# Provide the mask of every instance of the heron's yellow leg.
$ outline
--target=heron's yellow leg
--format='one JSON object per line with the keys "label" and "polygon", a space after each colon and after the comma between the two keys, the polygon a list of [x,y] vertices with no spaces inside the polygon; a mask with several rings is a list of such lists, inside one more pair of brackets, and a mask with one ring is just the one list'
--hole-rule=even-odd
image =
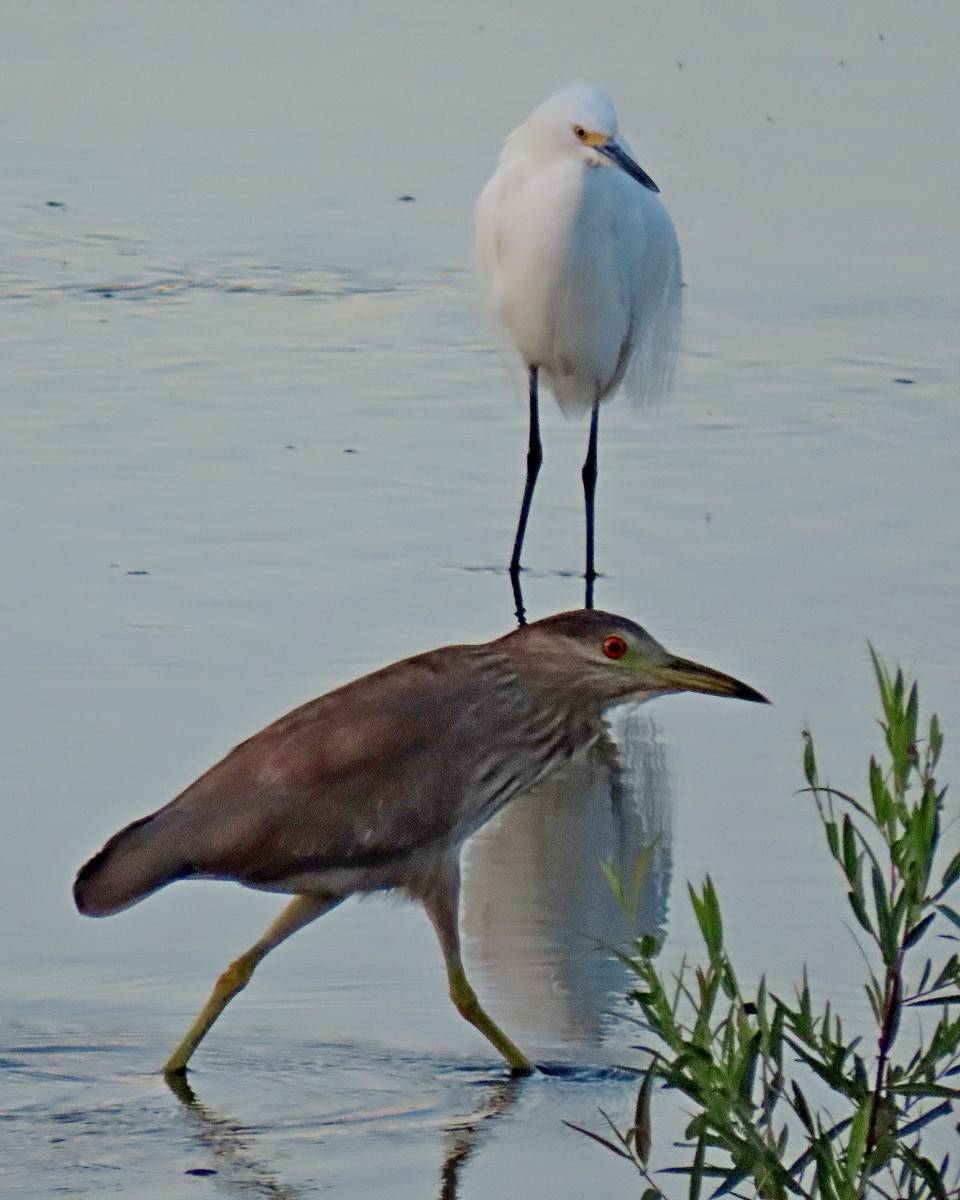
{"label": "heron's yellow leg", "polygon": [[295,896],[265,933],[252,947],[230,964],[218,980],[205,1006],[165,1065],[164,1072],[167,1076],[185,1071],[190,1058],[231,999],[246,986],[256,967],[269,952],[299,929],[339,903],[339,897],[304,894]]}
{"label": "heron's yellow leg", "polygon": [[483,1008],[467,978],[461,956],[459,933],[459,901],[460,877],[458,860],[448,863],[443,878],[436,879],[429,893],[420,897],[438,936],[446,965],[450,997],[460,1014],[483,1034],[517,1073],[529,1073],[533,1071],[532,1063],[507,1036]]}
{"label": "heron's yellow leg", "polygon": [[449,995],[461,1015],[483,1034],[505,1059],[514,1071],[528,1073],[533,1071],[532,1063],[484,1010],[466,976],[462,962],[448,963]]}

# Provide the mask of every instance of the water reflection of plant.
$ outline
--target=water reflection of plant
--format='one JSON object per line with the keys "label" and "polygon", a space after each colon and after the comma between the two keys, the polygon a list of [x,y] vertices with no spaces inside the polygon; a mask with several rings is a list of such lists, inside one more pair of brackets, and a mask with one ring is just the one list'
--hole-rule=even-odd
{"label": "water reflection of plant", "polygon": [[[655,1176],[687,1175],[687,1196],[700,1197],[709,1179],[712,1194],[777,1200],[791,1196],[843,1200],[869,1196],[939,1200],[960,1197],[960,1172],[954,1150],[932,1159],[929,1143],[948,1129],[960,1092],[960,955],[951,952],[944,962],[929,956],[930,938],[957,943],[960,915],[945,899],[960,877],[960,851],[956,852],[933,883],[945,793],[934,777],[943,742],[937,716],[931,718],[925,739],[918,738],[919,706],[917,685],[908,687],[899,669],[893,677],[871,650],[882,706],[887,762],[871,757],[868,772],[869,800],[863,801],[820,782],[810,731],[804,733],[803,767],[831,855],[842,872],[849,904],[862,936],[873,1032],[870,1039],[848,1036],[834,1005],[816,1006],[805,975],[791,1000],[770,993],[763,977],[751,997],[745,996],[724,945],[720,905],[711,879],[689,893],[708,959],[694,969],[685,960],[670,978],[655,965],[661,939],[640,936],[624,960],[640,981],[631,995],[657,1040],[641,1082],[633,1126],[622,1131],[607,1117],[611,1136],[580,1130],[636,1165],[647,1184],[642,1200],[665,1197]],[[695,1105],[686,1133],[687,1163],[657,1171],[651,1166],[651,1095],[658,1079]],[[937,1012],[934,1029],[919,1030],[907,1049],[899,1036],[903,1019],[910,1010]]]}

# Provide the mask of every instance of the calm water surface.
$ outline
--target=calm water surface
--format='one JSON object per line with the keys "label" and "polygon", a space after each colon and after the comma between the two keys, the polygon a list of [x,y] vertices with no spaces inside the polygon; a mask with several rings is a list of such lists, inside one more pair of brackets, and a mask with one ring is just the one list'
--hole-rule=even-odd
{"label": "calm water surface", "polygon": [[[635,1196],[638,1184],[624,1166],[560,1124],[629,1113],[634,1055],[621,971],[600,948],[626,932],[597,867],[658,839],[637,917],[678,956],[695,944],[684,888],[712,873],[742,968],[786,984],[807,961],[815,984],[859,1010],[859,961],[801,784],[799,730],[810,721],[832,782],[855,789],[877,738],[865,640],[920,675],[926,701],[958,739],[958,283],[957,8],[952,3],[731,5],[712,13],[692,4],[548,5],[220,6],[11,2],[0,40],[0,498],[3,545],[0,638],[3,761],[0,1187],[5,1195],[350,1197]],[[469,845],[463,919],[470,972],[495,1015],[549,1073],[516,1084],[447,1002],[439,952],[422,912],[378,900],[347,904],[276,952],[197,1054],[192,1096],[173,1096],[156,1072],[224,965],[272,920],[278,900],[221,885],[182,885],[107,923],[79,919],[68,894],[73,871],[116,827],[166,800],[238,740],[296,703],[383,663],[434,645],[501,634],[513,618],[505,563],[522,482],[526,413],[473,296],[467,267],[471,208],[507,130],[556,86],[582,76],[610,89],[638,158],[661,184],[684,246],[687,312],[682,370],[672,401],[653,417],[605,408],[601,428],[598,603],[638,618],[673,649],[742,676],[775,701],[769,710],[693,697],[669,697],[617,721],[617,744],[516,803]],[[534,617],[580,603],[582,427],[548,408],[543,412],[546,461],[528,534],[527,606]],[[943,776],[957,778],[954,739]]]}

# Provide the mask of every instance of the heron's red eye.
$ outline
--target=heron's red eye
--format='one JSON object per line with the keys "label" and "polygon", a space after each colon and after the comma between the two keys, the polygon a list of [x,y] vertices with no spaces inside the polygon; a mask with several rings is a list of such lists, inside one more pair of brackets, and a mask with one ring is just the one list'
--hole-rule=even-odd
{"label": "heron's red eye", "polygon": [[602,643],[602,650],[605,656],[611,659],[616,660],[621,658],[627,653],[628,647],[626,641],[621,637],[617,635],[612,635],[605,638]]}

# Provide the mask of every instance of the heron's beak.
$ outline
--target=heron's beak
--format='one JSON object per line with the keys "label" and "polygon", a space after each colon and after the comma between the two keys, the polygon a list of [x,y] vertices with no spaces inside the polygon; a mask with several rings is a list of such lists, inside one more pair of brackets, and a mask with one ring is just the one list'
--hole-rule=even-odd
{"label": "heron's beak", "polygon": [[671,690],[695,692],[767,704],[771,703],[762,694],[739,680],[708,667],[679,657],[670,657],[661,665],[657,665],[654,672],[658,683]]}
{"label": "heron's beak", "polygon": [[646,172],[636,163],[624,149],[612,140],[601,146],[596,147],[599,152],[622,168],[629,175],[645,187],[655,193],[659,193],[659,188]]}

